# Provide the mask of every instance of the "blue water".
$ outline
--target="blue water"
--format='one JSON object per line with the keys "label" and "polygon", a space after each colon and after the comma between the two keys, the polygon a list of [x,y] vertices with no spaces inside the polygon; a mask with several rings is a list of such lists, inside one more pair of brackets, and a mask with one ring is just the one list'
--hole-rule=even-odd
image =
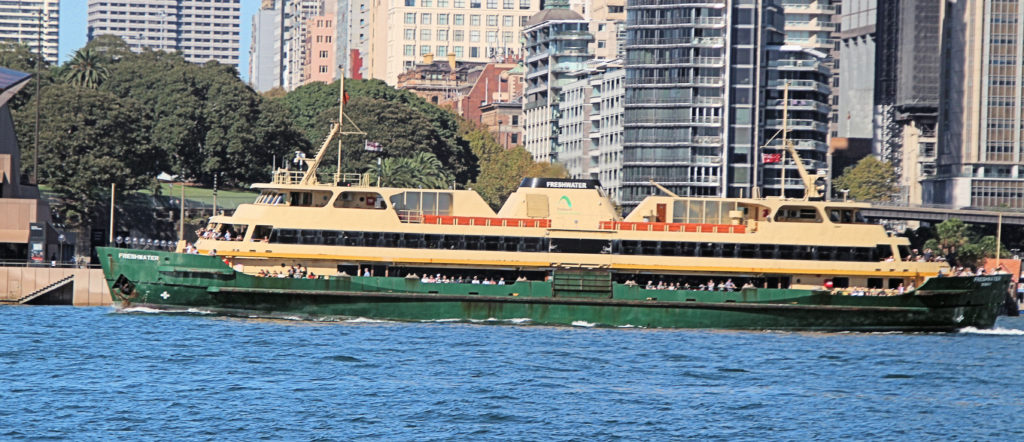
{"label": "blue water", "polygon": [[1024,439],[1024,319],[1001,317],[995,333],[915,334],[834,334],[621,329],[439,323],[310,322],[222,318],[202,315],[124,314],[108,308],[0,307],[0,439],[151,440],[206,439],[229,440],[347,440],[351,439],[420,440],[483,439],[496,440],[835,439]]}

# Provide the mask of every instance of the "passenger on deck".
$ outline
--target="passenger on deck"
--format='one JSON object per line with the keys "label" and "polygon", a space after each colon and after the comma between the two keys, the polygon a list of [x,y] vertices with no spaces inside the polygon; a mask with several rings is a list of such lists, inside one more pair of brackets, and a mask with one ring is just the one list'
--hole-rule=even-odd
{"label": "passenger on deck", "polygon": [[501,277],[498,282],[497,285],[506,285],[505,279],[502,277]]}
{"label": "passenger on deck", "polygon": [[734,283],[731,278],[725,282],[724,286],[725,290],[729,291],[730,292],[735,291],[736,287]]}

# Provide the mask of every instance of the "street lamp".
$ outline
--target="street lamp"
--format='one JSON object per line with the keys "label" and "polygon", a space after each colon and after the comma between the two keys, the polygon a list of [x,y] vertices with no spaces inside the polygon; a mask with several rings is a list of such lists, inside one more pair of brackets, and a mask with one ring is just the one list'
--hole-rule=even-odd
{"label": "street lamp", "polygon": [[65,234],[61,233],[58,237],[58,240],[60,244],[60,261],[62,265],[65,261],[65,251],[64,244],[66,240]]}

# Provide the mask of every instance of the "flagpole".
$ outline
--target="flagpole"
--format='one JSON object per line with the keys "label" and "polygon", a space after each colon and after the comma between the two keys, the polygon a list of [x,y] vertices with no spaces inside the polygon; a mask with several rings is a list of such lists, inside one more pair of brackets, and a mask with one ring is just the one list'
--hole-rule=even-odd
{"label": "flagpole", "polygon": [[337,180],[340,180],[342,171],[341,165],[342,163],[342,145],[343,123],[344,117],[343,108],[345,99],[344,86],[344,65],[339,63],[339,111],[338,144],[337,167]]}
{"label": "flagpole", "polygon": [[786,181],[785,162],[788,145],[788,101],[789,83],[788,81],[784,84],[783,109],[782,134],[782,146],[783,146],[780,166],[781,174],[781,185],[780,198],[785,198]]}

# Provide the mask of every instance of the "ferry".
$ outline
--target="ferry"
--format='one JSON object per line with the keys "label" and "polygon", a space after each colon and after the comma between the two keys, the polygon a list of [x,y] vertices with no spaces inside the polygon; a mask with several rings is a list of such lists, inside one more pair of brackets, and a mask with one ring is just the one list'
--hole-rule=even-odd
{"label": "ferry", "polygon": [[812,179],[797,160],[808,191],[804,199],[680,197],[655,184],[665,194],[649,196],[624,217],[595,180],[527,178],[496,212],[473,190],[392,188],[376,185],[366,176],[337,172],[322,181],[318,170],[333,137],[341,133],[343,113],[315,157],[306,159],[306,170],[275,170],[271,182],[252,185],[260,193],[253,203],[240,205],[232,215],[213,215],[193,245],[180,242],[176,252],[101,247],[98,252],[114,302],[122,308],[133,306],[172,310],[198,309],[231,315],[296,316],[313,320],[357,317],[404,321],[501,321],[559,325],[588,324],[619,327],[755,329],[842,331],[952,331],[965,327],[992,328],[1005,297],[1010,275],[950,276],[947,264],[913,259],[908,239],[887,234],[882,226],[866,222],[860,213],[868,204],[817,198]]}

